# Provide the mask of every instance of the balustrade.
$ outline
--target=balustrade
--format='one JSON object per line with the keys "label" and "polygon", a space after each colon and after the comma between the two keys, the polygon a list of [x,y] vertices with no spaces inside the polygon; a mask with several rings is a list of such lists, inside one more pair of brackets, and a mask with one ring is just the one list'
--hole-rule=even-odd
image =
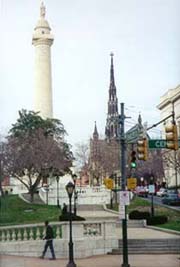
{"label": "balustrade", "polygon": [[[42,224],[38,224],[36,225],[28,225],[12,226],[0,227],[0,242],[13,241],[21,241],[34,240],[38,240],[42,239],[45,233],[45,226]],[[62,238],[62,224],[58,223],[53,223],[55,224],[51,224],[53,228],[55,238]]]}
{"label": "balustrade", "polygon": [[101,236],[102,234],[102,228],[101,230],[102,224],[100,223],[90,223],[82,225],[84,226],[84,236]]}

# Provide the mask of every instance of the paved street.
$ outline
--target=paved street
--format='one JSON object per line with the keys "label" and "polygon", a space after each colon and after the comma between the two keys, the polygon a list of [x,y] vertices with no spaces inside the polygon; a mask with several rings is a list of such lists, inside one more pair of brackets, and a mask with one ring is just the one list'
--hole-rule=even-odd
{"label": "paved street", "polygon": [[[180,267],[180,255],[152,255],[129,255],[129,263],[131,267]],[[47,259],[43,260],[36,258],[29,257],[9,256],[0,256],[0,267],[46,267],[50,266],[53,267],[65,267],[68,263],[67,259],[58,259],[55,261],[51,261]],[[120,267],[122,263],[122,255],[104,255],[91,257],[84,259],[74,260],[78,267]]]}

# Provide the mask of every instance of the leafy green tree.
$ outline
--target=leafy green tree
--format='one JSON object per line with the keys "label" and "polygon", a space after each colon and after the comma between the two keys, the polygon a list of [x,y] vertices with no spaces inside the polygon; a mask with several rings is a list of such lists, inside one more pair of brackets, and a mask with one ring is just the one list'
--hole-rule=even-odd
{"label": "leafy green tree", "polygon": [[16,123],[12,125],[12,127],[9,132],[11,136],[15,137],[19,137],[25,135],[23,134],[28,135],[32,133],[36,130],[41,128],[44,132],[45,137],[46,136],[50,135],[58,139],[63,139],[66,132],[63,125],[60,120],[56,119],[49,119],[51,118],[43,119],[39,114],[39,112],[29,111],[24,110],[20,111],[19,112],[19,118],[18,118]]}
{"label": "leafy green tree", "polygon": [[7,163],[6,168],[11,175],[19,180],[28,190],[31,195],[31,199],[33,200],[33,196],[44,177],[51,176],[58,173],[64,174],[70,171],[69,169],[72,165],[73,155],[71,151],[70,146],[65,140],[65,132],[63,124],[59,120],[53,119],[48,119],[44,120],[36,113],[32,111],[28,112],[24,110],[19,113],[20,117],[10,130],[10,134],[7,139],[6,152]]}

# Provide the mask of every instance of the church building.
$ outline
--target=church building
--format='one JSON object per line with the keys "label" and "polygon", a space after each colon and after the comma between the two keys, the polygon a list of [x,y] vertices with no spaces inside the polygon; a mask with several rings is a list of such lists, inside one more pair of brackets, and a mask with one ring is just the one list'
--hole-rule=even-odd
{"label": "church building", "polygon": [[120,163],[120,154],[119,131],[119,125],[118,118],[119,120],[118,105],[118,100],[116,92],[116,88],[114,74],[113,53],[111,53],[110,80],[109,91],[108,106],[106,123],[105,130],[105,138],[100,140],[96,122],[95,123],[93,135],[90,141],[90,148],[89,167],[90,185],[100,185],[103,183],[103,179],[106,177],[119,175]]}

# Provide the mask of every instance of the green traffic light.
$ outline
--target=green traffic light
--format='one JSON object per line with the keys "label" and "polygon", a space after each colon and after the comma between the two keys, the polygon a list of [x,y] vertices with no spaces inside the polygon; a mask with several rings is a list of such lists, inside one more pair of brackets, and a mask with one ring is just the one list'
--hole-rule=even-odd
{"label": "green traffic light", "polygon": [[131,162],[131,168],[136,168],[137,165],[136,162]]}

